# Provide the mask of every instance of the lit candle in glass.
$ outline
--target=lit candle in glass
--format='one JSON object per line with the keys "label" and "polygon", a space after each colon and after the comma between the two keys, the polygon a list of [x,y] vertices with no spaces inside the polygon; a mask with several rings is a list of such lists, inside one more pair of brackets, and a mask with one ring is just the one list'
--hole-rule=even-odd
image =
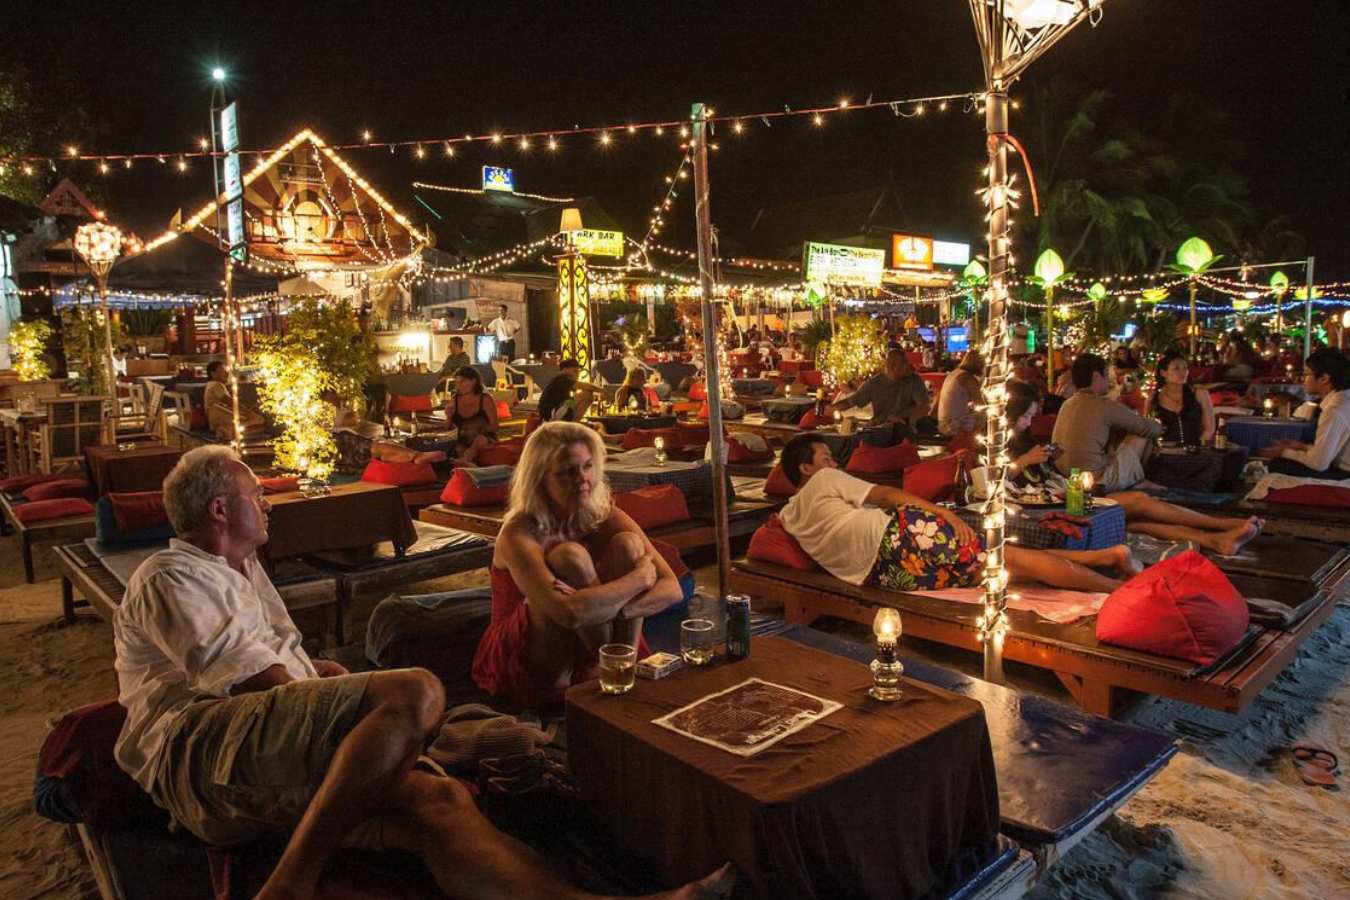
{"label": "lit candle in glass", "polygon": [[638,408],[638,398],[634,395],[630,395],[628,401],[628,407],[630,411],[636,411]]}
{"label": "lit candle in glass", "polygon": [[1288,363],[1290,364],[1286,364],[1286,373],[1288,378],[1292,379],[1294,372],[1294,367],[1292,363]]}
{"label": "lit candle in glass", "polygon": [[873,685],[869,690],[869,696],[877,700],[888,701],[898,700],[901,696],[900,680],[904,669],[897,656],[896,647],[902,632],[900,615],[895,608],[882,607],[878,609],[873,624],[877,656],[870,665],[874,681]]}
{"label": "lit candle in glass", "polygon": [[665,439],[661,436],[657,436],[654,440],[655,454],[657,465],[664,465],[667,459],[667,455],[665,449]]}
{"label": "lit candle in glass", "polygon": [[1263,402],[1264,414],[1267,417],[1274,417],[1276,405],[1273,397],[1266,397]]}
{"label": "lit candle in glass", "polygon": [[1079,477],[1083,495],[1084,510],[1089,512],[1092,508],[1092,493],[1095,483],[1095,478],[1092,472],[1086,471],[1080,473]]}

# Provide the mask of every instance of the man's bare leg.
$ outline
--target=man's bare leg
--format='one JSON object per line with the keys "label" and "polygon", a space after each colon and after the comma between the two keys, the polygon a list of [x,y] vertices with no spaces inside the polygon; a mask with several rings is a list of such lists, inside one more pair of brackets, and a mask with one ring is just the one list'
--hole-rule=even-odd
{"label": "man's bare leg", "polygon": [[[382,836],[387,845],[414,852],[422,858],[447,897],[495,900],[570,900],[592,896],[561,882],[532,848],[499,831],[479,812],[467,790],[457,781],[411,770],[399,779],[388,796]],[[674,891],[657,894],[652,897],[703,900],[729,896],[735,878],[728,866],[711,875]]]}
{"label": "man's bare leg", "polygon": [[[1097,559],[1097,551],[1041,551],[1005,546],[1005,559],[1008,570],[1014,580],[1027,581],[1039,581],[1053,587],[1085,591],[1110,592],[1120,585],[1121,581],[1101,574],[1088,566],[1099,564],[1068,556],[1068,554],[1087,554],[1090,559]],[[1104,561],[1101,565],[1115,565]]]}
{"label": "man's bare leg", "polygon": [[373,673],[361,704],[358,724],[342,739],[319,787],[291,837],[278,864],[257,897],[262,898],[310,898],[330,856],[353,827],[380,814],[386,808],[387,796],[408,773],[425,742],[444,714],[445,692],[436,677],[422,668]]}
{"label": "man's bare leg", "polygon": [[1128,491],[1107,495],[1122,506],[1128,519],[1136,519],[1141,521],[1184,526],[1194,529],[1222,532],[1231,531],[1239,527],[1254,524],[1259,525],[1260,520],[1255,515],[1243,519],[1212,516],[1163,501],[1139,491]]}

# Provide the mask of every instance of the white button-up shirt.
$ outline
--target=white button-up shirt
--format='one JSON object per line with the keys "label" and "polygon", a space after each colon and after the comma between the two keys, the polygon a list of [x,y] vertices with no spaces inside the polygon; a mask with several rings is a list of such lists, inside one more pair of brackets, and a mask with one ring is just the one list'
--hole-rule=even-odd
{"label": "white button-up shirt", "polygon": [[1307,450],[1285,449],[1279,455],[1318,471],[1324,471],[1333,465],[1340,470],[1350,470],[1350,391],[1332,391],[1323,398],[1314,441]]}
{"label": "white button-up shirt", "polygon": [[245,562],[246,575],[230,567],[226,559],[174,538],[167,549],[150,556],[133,574],[113,622],[120,704],[129,712],[116,746],[117,763],[148,791],[152,790],[166,739],[177,716],[193,701],[205,697],[228,698],[232,687],[275,665],[282,665],[295,679],[317,678],[316,670],[301,645],[301,637],[276,590],[254,556]]}

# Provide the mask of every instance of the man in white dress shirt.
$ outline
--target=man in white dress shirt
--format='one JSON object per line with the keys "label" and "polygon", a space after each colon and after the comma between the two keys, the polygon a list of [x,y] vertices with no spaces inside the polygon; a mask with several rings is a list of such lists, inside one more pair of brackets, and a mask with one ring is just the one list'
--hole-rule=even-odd
{"label": "man in white dress shirt", "polygon": [[113,621],[120,701],[129,713],[115,751],[119,763],[178,823],[209,844],[230,845],[293,829],[287,847],[259,898],[304,898],[312,896],[329,856],[343,843],[408,850],[421,856],[446,894],[472,896],[574,896],[529,849],[497,831],[478,811],[468,790],[459,781],[413,767],[425,744],[438,727],[446,704],[442,686],[430,672],[416,668],[349,675],[336,663],[310,660],[278,593],[257,560],[255,550],[266,541],[269,506],[255,476],[227,447],[207,446],[186,453],[164,482],[164,502],[178,537],[136,569]]}
{"label": "man in white dress shirt", "polygon": [[1350,363],[1340,351],[1324,347],[1309,355],[1304,366],[1303,387],[1309,398],[1319,400],[1320,409],[1314,442],[1310,445],[1290,440],[1280,441],[1263,449],[1260,455],[1272,458],[1270,472],[1324,479],[1350,479],[1350,389]]}
{"label": "man in white dress shirt", "polygon": [[499,355],[510,361],[515,359],[515,336],[521,327],[520,323],[509,316],[508,307],[502,303],[498,316],[489,323],[488,328],[496,336]]}

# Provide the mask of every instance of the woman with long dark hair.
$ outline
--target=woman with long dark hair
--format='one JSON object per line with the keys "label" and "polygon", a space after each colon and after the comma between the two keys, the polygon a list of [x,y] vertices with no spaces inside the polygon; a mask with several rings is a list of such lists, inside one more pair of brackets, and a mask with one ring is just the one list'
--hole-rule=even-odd
{"label": "woman with long dark hair", "polygon": [[1189,370],[1187,357],[1173,349],[1164,354],[1159,361],[1156,371],[1157,391],[1150,397],[1146,413],[1158,419],[1164,426],[1163,441],[1188,445],[1208,445],[1215,432],[1215,418],[1210,398],[1207,392],[1188,383]]}
{"label": "woman with long dark hair", "polygon": [[456,450],[455,463],[462,465],[473,465],[481,451],[495,442],[499,423],[495,398],[487,393],[478,370],[471,366],[463,366],[455,373],[456,389],[446,401],[447,418],[456,431],[455,446]]}

